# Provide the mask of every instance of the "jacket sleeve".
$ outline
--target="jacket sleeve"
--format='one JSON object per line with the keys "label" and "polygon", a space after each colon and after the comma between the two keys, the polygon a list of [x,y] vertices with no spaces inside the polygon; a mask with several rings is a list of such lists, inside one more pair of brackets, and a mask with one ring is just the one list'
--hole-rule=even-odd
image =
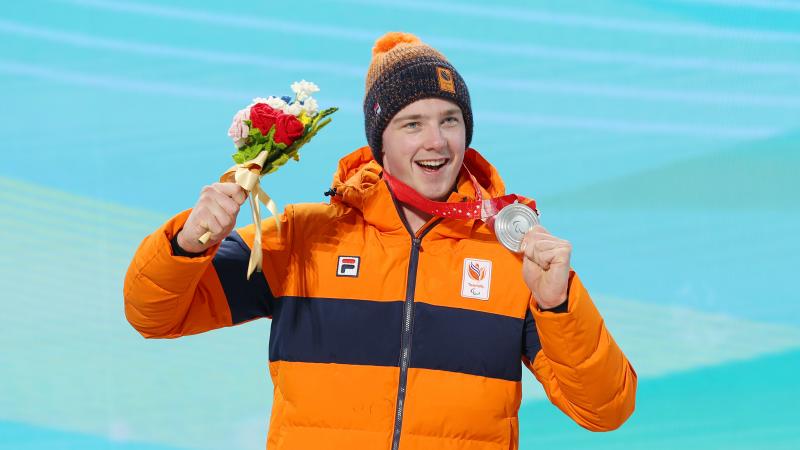
{"label": "jacket sleeve", "polygon": [[525,325],[525,342],[523,348],[523,361],[543,386],[550,401],[581,426],[592,431],[608,431],[616,429],[624,423],[634,410],[637,376],[631,365],[606,328],[603,320],[577,275],[571,271],[567,312],[556,312],[542,311],[532,297]]}
{"label": "jacket sleeve", "polygon": [[279,217],[282,226],[279,237],[274,218],[262,222],[264,260],[263,273],[254,272],[248,281],[246,271],[254,236],[253,225],[236,230],[219,244],[197,257],[173,256],[171,241],[184,225],[191,211],[187,210],[173,217],[152,234],[145,238],[136,252],[126,274],[123,291],[126,318],[132,326],[146,338],[173,338],[238,324],[262,317],[271,317],[273,298],[267,279],[278,280],[285,274],[291,248],[291,225],[289,208]]}

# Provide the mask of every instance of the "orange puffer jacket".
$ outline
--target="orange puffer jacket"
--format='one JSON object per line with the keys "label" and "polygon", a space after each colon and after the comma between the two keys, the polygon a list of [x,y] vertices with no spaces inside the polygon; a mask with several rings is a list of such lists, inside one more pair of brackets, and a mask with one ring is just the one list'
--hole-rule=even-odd
{"label": "orange puffer jacket", "polygon": [[[188,218],[189,211],[179,214],[143,241],[128,270],[124,290],[127,320],[145,337],[174,338],[266,317],[272,318],[269,346],[270,371],[275,390],[267,447],[274,450],[313,449],[517,449],[522,365],[528,367],[542,383],[551,402],[585,428],[599,431],[617,429],[633,411],[637,376],[611,336],[578,277],[572,272],[566,312],[540,311],[521,277],[521,259],[498,243],[491,230],[478,221],[432,219],[415,236],[410,233],[368,147],[342,158],[335,180],[336,193],[331,203],[289,205],[280,217],[280,233],[273,218],[263,223],[264,272],[247,281],[245,274],[254,234],[253,225],[240,228],[201,257],[174,256],[170,242]],[[503,195],[504,186],[494,168],[470,148],[464,162],[485,190],[482,197]],[[471,183],[462,178],[448,201],[462,201],[476,196]]]}

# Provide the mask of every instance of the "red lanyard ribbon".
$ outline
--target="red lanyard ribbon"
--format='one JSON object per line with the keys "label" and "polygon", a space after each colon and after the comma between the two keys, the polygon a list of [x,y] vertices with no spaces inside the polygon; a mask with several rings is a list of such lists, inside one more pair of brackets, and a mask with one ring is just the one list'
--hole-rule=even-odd
{"label": "red lanyard ribbon", "polygon": [[478,219],[487,224],[490,228],[494,229],[494,217],[506,206],[518,202],[529,207],[538,215],[535,201],[515,194],[511,194],[483,200],[480,187],[476,179],[465,167],[466,172],[472,183],[476,193],[476,200],[461,202],[440,202],[431,200],[421,195],[415,190],[384,170],[383,175],[397,200],[424,212],[438,217],[467,220],[472,219]]}

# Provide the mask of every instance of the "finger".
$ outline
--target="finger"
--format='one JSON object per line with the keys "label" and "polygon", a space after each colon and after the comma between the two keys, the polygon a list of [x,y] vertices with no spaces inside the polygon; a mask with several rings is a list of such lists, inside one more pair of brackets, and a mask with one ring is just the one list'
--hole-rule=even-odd
{"label": "finger", "polygon": [[539,265],[529,259],[525,258],[523,260],[522,269],[523,277],[533,282],[541,276],[544,272]]}
{"label": "finger", "polygon": [[218,192],[211,193],[212,200],[220,207],[229,214],[232,218],[236,217],[238,213],[241,205],[232,198],[222,193]]}
{"label": "finger", "polygon": [[207,211],[213,215],[217,222],[221,227],[221,231],[225,231],[232,227],[235,222],[235,217],[230,214],[217,203],[207,205]]}
{"label": "finger", "polygon": [[559,243],[558,245],[548,249],[539,249],[538,245],[550,245],[551,241],[544,241],[531,246],[531,248],[526,250],[526,257],[536,264],[544,270],[548,270],[553,262],[568,261],[571,250],[568,244]]}
{"label": "finger", "polygon": [[223,230],[223,228],[213,213],[208,210],[204,210],[201,214],[198,220],[199,225],[206,231],[210,231],[212,236],[210,239],[216,241],[218,236],[220,235]]}
{"label": "finger", "polygon": [[532,242],[534,246],[536,251],[540,252],[557,248],[562,247],[565,245],[562,241],[550,240],[537,240]]}
{"label": "finger", "polygon": [[538,264],[536,257],[537,251],[536,246],[534,240],[529,243],[524,240],[522,245],[521,250],[525,258],[533,262]]}
{"label": "finger", "polygon": [[548,266],[555,263],[569,263],[571,250],[569,247],[558,247],[553,249],[543,251],[537,253],[537,259],[543,264]]}
{"label": "finger", "polygon": [[550,233],[540,225],[536,225],[527,232],[526,236],[532,237],[536,237],[538,239],[560,239]]}
{"label": "finger", "polygon": [[522,242],[520,246],[520,251],[523,252],[526,247],[532,243],[540,241],[549,241],[558,242],[562,240],[552,235],[544,233],[534,229],[531,229],[523,238]]}
{"label": "finger", "polygon": [[549,270],[551,264],[555,258],[555,249],[549,249],[551,250],[540,251],[535,253],[536,258],[532,261],[544,270]]}
{"label": "finger", "polygon": [[230,198],[234,201],[239,205],[243,204],[247,197],[247,193],[242,187],[235,183],[214,183],[214,188],[221,193]]}
{"label": "finger", "polygon": [[531,232],[530,233],[531,239],[535,240],[550,241],[560,241],[562,240],[550,234],[543,233],[534,231],[533,231]]}
{"label": "finger", "polygon": [[550,235],[549,231],[544,227],[541,225],[535,225],[531,230],[532,232],[537,233],[545,234]]}

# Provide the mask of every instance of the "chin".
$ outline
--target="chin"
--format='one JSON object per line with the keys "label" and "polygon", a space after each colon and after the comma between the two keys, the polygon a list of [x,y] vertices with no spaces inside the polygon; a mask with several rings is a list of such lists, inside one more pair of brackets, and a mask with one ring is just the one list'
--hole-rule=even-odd
{"label": "chin", "polygon": [[448,189],[430,189],[426,190],[419,191],[423,196],[431,200],[438,201],[446,201],[449,196],[450,190]]}
{"label": "chin", "polygon": [[446,175],[436,180],[427,180],[415,178],[412,187],[425,198],[436,201],[446,201],[452,191],[455,184],[455,176],[453,176],[451,182],[447,182],[444,180],[452,178]]}

